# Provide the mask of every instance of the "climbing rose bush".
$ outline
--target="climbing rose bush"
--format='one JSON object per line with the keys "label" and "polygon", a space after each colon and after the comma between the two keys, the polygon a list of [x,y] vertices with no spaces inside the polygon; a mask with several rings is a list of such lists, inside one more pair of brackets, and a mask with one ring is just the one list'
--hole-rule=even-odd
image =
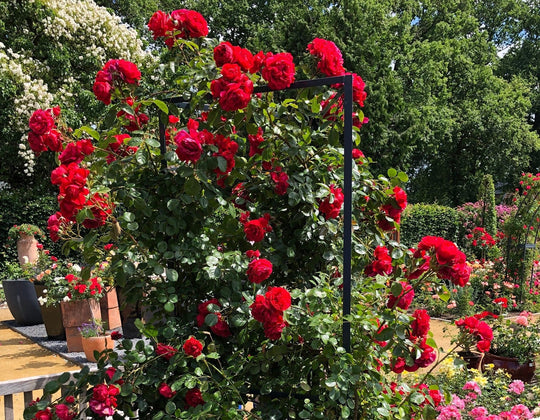
{"label": "climbing rose bush", "polygon": [[[389,372],[414,371],[434,364],[437,346],[429,336],[429,315],[420,311],[407,313],[419,285],[426,281],[450,280],[459,286],[467,283],[469,271],[463,253],[443,238],[426,237],[416,249],[407,249],[393,239],[408,198],[400,185],[408,178],[393,169],[377,177],[370,173],[369,151],[360,151],[360,123],[356,124],[352,134],[355,150],[350,162],[344,162],[342,84],[281,92],[295,83],[297,63],[311,63],[313,78],[322,73],[346,75],[341,53],[331,41],[313,40],[303,58],[280,52],[252,52],[229,43],[206,38],[207,26],[198,13],[182,9],[168,13],[159,11],[151,17],[148,28],[170,48],[166,56],[176,61],[160,73],[171,89],[157,94],[144,90],[145,75],[129,62],[112,60],[96,75],[95,99],[111,104],[99,127],[66,128],[47,110],[37,112],[32,128],[36,134],[57,128],[63,151],[40,151],[57,154],[59,165],[50,178],[59,189],[59,211],[49,219],[50,237],[82,252],[85,268],[99,263],[104,244],[115,244],[109,271],[128,302],[141,302],[154,318],[137,324],[146,341],[121,340],[122,357],[114,352],[101,359],[97,373],[84,369],[71,381],[64,377],[46,387],[53,392],[66,382],[71,396],[89,405],[81,415],[96,418],[108,415],[148,418],[397,418],[435,418],[440,397],[423,383],[402,392],[389,379]],[[345,163],[352,165],[352,314],[343,317],[343,220]],[[363,79],[353,74],[354,118],[356,122],[367,122],[360,108],[366,98]],[[42,400],[27,410],[26,417],[31,419],[40,410],[54,411],[54,405]],[[350,351],[346,350],[342,334],[343,322],[351,323]],[[80,272],[83,280],[90,276],[89,267]],[[246,404],[256,397],[256,406]]]}

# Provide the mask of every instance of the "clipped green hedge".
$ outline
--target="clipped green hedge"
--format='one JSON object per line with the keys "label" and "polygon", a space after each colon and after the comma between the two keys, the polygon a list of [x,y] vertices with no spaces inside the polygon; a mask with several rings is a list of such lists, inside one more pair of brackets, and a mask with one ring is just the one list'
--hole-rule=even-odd
{"label": "clipped green hedge", "polygon": [[453,208],[434,204],[420,204],[409,205],[402,214],[400,239],[402,243],[408,246],[416,246],[421,239],[426,235],[439,236],[452,241],[459,245],[463,238],[463,232],[462,225],[458,211]]}

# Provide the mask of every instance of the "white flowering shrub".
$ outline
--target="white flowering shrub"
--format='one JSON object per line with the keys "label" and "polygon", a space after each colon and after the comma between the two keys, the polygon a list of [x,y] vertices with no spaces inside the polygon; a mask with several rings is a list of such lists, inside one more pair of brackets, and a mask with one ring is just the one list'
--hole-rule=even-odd
{"label": "white flowering shrub", "polygon": [[[36,164],[33,155],[26,147],[26,122],[35,109],[59,105],[75,120],[98,114],[84,108],[89,102],[85,99],[92,87],[92,76],[110,58],[121,58],[132,61],[141,65],[151,57],[143,48],[135,30],[122,23],[120,18],[109,13],[106,8],[98,6],[93,0],[31,0],[24,2],[9,0],[0,6],[0,25],[0,40],[0,88],[0,131],[0,141],[9,155],[9,160],[19,159],[20,171],[0,171],[0,180],[11,183],[10,175],[14,173],[33,176]],[[13,20],[20,23],[13,27]]]}

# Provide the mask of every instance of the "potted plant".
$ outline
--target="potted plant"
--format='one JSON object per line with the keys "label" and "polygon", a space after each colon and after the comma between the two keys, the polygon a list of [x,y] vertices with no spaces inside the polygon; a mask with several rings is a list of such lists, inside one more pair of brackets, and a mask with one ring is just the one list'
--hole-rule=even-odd
{"label": "potted plant", "polygon": [[455,321],[455,324],[458,329],[458,334],[452,341],[456,347],[462,349],[457,352],[459,357],[463,359],[469,369],[478,369],[483,354],[489,351],[493,334],[491,327],[482,319],[490,315],[497,317],[497,316],[488,312],[473,315]]}
{"label": "potted plant", "polygon": [[511,375],[513,379],[520,379],[526,382],[530,382],[535,373],[535,357],[538,353],[540,344],[540,323],[537,321],[533,322],[531,314],[527,312],[522,312],[518,317],[512,318],[500,318],[493,328],[493,339],[490,351],[486,353],[482,361],[482,369],[485,370],[487,365],[492,365],[496,368],[504,369]]}
{"label": "potted plant", "polygon": [[15,321],[19,325],[34,325],[42,323],[42,318],[40,308],[34,287],[28,279],[31,273],[29,264],[23,266],[14,262],[5,262],[2,272],[2,285],[7,305]]}
{"label": "potted plant", "polygon": [[[75,274],[71,272],[62,278],[60,278],[56,287],[57,298],[61,298],[60,303],[62,314],[63,324],[65,328],[68,351],[73,352],[83,351],[82,342],[82,337],[80,333],[79,328],[90,319],[102,319],[101,315],[100,300],[105,295],[105,290],[101,278],[97,277],[92,277],[87,279],[83,278],[83,270],[79,273]],[[73,266],[71,270],[76,271],[77,266]]]}
{"label": "potted plant", "polygon": [[65,330],[62,321],[62,314],[59,302],[68,291],[63,289],[63,279],[73,265],[70,263],[65,263],[52,256],[49,251],[44,249],[42,244],[38,244],[38,250],[39,256],[36,264],[33,268],[33,273],[29,279],[34,285],[44,324],[49,338],[57,339],[61,339],[65,338]]}
{"label": "potted plant", "polygon": [[90,322],[83,323],[78,329],[82,339],[82,347],[88,361],[95,362],[99,359],[102,352],[109,349],[114,349],[114,343],[110,333],[107,334],[103,326],[103,322],[99,319],[91,319]]}
{"label": "potted plant", "polygon": [[20,265],[35,263],[38,259],[38,250],[37,246],[38,242],[36,235],[42,239],[44,238],[44,234],[40,228],[31,224],[23,224],[19,225],[15,225],[10,228],[8,232],[8,238],[17,242],[17,252]]}

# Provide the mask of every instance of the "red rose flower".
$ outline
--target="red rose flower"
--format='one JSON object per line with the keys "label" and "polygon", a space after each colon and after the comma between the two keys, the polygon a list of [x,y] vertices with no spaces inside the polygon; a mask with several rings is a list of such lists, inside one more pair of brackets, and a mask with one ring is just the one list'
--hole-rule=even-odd
{"label": "red rose flower", "polygon": [[61,152],[64,147],[62,141],[62,136],[60,132],[54,129],[53,129],[48,132],[42,135],[42,141],[51,151],[56,152]]}
{"label": "red rose flower", "polygon": [[263,78],[268,82],[268,86],[273,90],[278,90],[287,88],[294,82],[295,76],[295,66],[293,62],[293,56],[289,53],[280,53],[266,58],[262,73]]}
{"label": "red rose flower", "polygon": [[35,154],[37,156],[38,156],[43,152],[48,150],[46,144],[45,146],[44,140],[42,135],[37,135],[35,132],[31,131],[28,134],[28,142],[31,149]]}
{"label": "red rose flower", "polygon": [[257,219],[244,222],[244,231],[246,238],[249,242],[259,242],[263,240],[265,233],[273,231],[272,229],[268,222],[269,222],[269,215],[265,215],[264,217]]}
{"label": "red rose flower", "polygon": [[71,420],[75,417],[75,413],[71,408],[64,404],[58,404],[53,408],[55,409],[55,413],[59,420]]}
{"label": "red rose flower", "polygon": [[164,397],[168,399],[172,398],[176,393],[176,391],[172,391],[172,390],[169,385],[165,383],[161,383],[158,388],[158,392]]}
{"label": "red rose flower", "polygon": [[335,76],[342,75],[346,72],[343,66],[343,60],[341,52],[333,42],[324,39],[316,38],[308,45],[307,49],[310,54],[318,58],[317,68],[322,73],[328,76]]}
{"label": "red rose flower", "polygon": [[160,343],[158,343],[156,349],[156,354],[166,359],[166,360],[170,360],[178,351],[177,349],[171,346]]}
{"label": "red rose flower", "polygon": [[411,334],[415,337],[425,337],[429,331],[430,325],[430,317],[426,310],[422,309],[417,309],[413,314],[414,319],[411,324],[411,328],[412,330]]}
{"label": "red rose flower", "polygon": [[29,120],[29,126],[32,131],[37,135],[42,135],[46,133],[52,129],[55,125],[53,117],[50,111],[46,110],[38,109],[33,112],[33,113]]}
{"label": "red rose flower", "polygon": [[385,274],[389,274],[393,271],[392,260],[390,256],[387,248],[383,246],[376,246],[374,253],[375,261],[374,261],[366,267],[364,271],[367,276],[372,277],[378,274],[382,275]]}
{"label": "red rose flower", "polygon": [[499,305],[503,308],[507,308],[508,306],[508,302],[507,298],[501,297],[493,300],[493,302],[494,304]]}
{"label": "red rose flower", "polygon": [[289,292],[285,289],[281,287],[270,287],[265,295],[269,305],[275,309],[279,311],[284,311],[291,306],[291,297]]}
{"label": "red rose flower", "polygon": [[219,319],[217,323],[214,325],[210,327],[211,331],[216,335],[225,338],[229,337],[232,334],[227,323],[223,320]]}
{"label": "red rose flower", "polygon": [[188,390],[185,397],[186,403],[189,407],[195,407],[199,405],[201,405],[205,403],[202,397],[202,395],[201,391],[197,388],[193,388],[193,389]]}
{"label": "red rose flower", "polygon": [[320,202],[319,207],[320,212],[324,214],[326,219],[332,219],[337,218],[341,210],[344,200],[344,196],[341,188],[337,188],[332,184],[330,187],[330,195],[322,201]]}
{"label": "red rose flower", "polygon": [[195,338],[194,337],[190,337],[189,339],[185,341],[183,345],[183,349],[186,355],[191,356],[196,358],[197,357],[202,353],[203,346],[201,342]]}
{"label": "red rose flower", "polygon": [[234,63],[234,57],[233,46],[227,41],[221,43],[213,49],[213,54],[215,63],[217,67],[222,67],[225,63]]}
{"label": "red rose flower", "polygon": [[96,81],[93,85],[93,91],[96,99],[102,102],[106,105],[109,105],[111,102],[111,94],[113,89],[110,83],[100,81]]}
{"label": "red rose flower", "polygon": [[262,154],[262,150],[260,147],[264,140],[263,135],[262,137],[263,131],[261,127],[259,127],[256,135],[248,135],[248,140],[250,145],[249,156],[250,157],[251,157],[257,154],[261,155]]}
{"label": "red rose flower", "polygon": [[196,163],[200,159],[202,152],[202,146],[198,139],[193,138],[185,131],[180,131],[175,137],[175,142],[177,146],[176,151],[178,158],[182,161],[187,162],[191,162]]}
{"label": "red rose flower", "polygon": [[174,29],[172,20],[168,14],[161,11],[156,11],[152,16],[149,21],[147,25],[153,35],[154,41],[159,37],[165,37],[168,33]]}
{"label": "red rose flower", "polygon": [[193,10],[183,9],[173,11],[170,15],[175,29],[181,31],[179,36],[182,38],[197,38],[205,36],[208,34],[208,29],[207,22],[201,14]]}
{"label": "red rose flower", "polygon": [[47,408],[43,410],[39,410],[34,416],[33,420],[51,420],[53,419],[52,412],[49,410],[51,409],[47,407]]}
{"label": "red rose flower", "polygon": [[269,278],[272,273],[273,268],[272,263],[268,260],[263,258],[261,259],[256,259],[250,262],[248,266],[247,273],[248,278],[251,283],[259,284],[265,280]]}

